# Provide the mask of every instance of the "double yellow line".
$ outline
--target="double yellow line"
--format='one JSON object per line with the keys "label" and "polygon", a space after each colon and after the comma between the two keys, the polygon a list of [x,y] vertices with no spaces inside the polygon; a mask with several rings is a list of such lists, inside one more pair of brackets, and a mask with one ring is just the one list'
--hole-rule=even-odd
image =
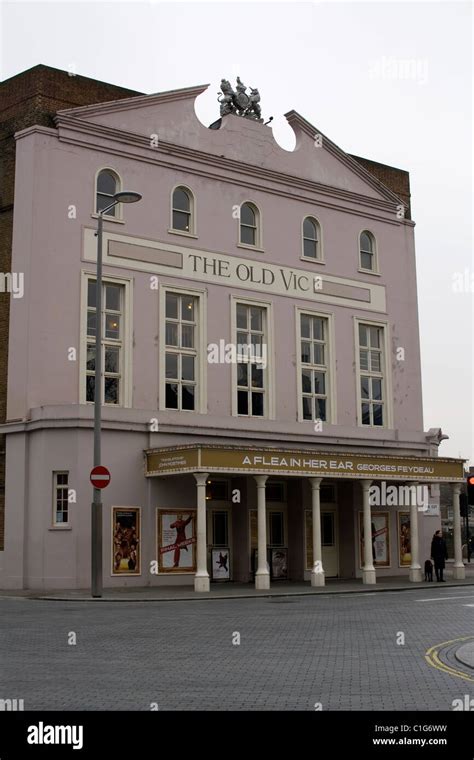
{"label": "double yellow line", "polygon": [[441,671],[470,682],[474,682],[474,678],[461,671],[455,669],[442,662],[439,657],[439,651],[443,648],[458,642],[473,640],[474,636],[468,636],[448,641],[435,645],[426,651],[425,658],[429,665],[430,665]]}

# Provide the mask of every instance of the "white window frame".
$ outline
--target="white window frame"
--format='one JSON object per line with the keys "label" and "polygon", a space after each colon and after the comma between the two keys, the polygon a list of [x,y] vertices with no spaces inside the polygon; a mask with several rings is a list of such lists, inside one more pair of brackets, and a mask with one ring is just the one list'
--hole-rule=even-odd
{"label": "white window frame", "polygon": [[[116,192],[122,191],[123,187],[123,181],[120,173],[112,166],[101,166],[96,172],[94,182],[93,211],[91,217],[96,219],[98,218],[98,214],[96,210],[97,194],[97,186],[99,174],[103,171],[108,171],[116,175],[117,181],[117,188]],[[116,211],[115,216],[106,215],[102,218],[106,221],[114,223],[125,224],[123,217],[123,205],[125,204],[118,203],[115,208]]]}
{"label": "white window frame", "polygon": [[334,318],[334,312],[328,312],[316,311],[310,308],[299,307],[295,307],[296,347],[297,391],[297,418],[299,422],[314,425],[315,420],[307,420],[303,418],[303,398],[301,374],[303,368],[303,364],[301,360],[301,315],[304,314],[313,317],[325,318],[327,322],[327,348],[328,352],[327,371],[328,379],[327,388],[327,419],[322,424],[337,424],[337,399],[336,376],[336,348]]}
{"label": "white window frame", "polygon": [[[67,470],[54,470],[52,474],[52,528],[57,529],[66,529],[70,528],[70,512],[69,491],[70,485],[69,480],[70,472]],[[66,522],[56,522],[57,508],[57,494],[58,488],[63,488],[66,487],[68,496],[67,503],[68,501],[68,518]],[[67,484],[66,486],[58,484],[57,479],[58,475],[67,475]]]}
{"label": "white window frame", "polygon": [[[207,291],[203,289],[180,287],[159,282],[159,288],[159,389],[159,410],[169,413],[184,414],[207,414]],[[197,381],[196,408],[191,410],[170,409],[166,407],[166,369],[165,364],[166,342],[166,292],[187,296],[195,297],[197,301],[197,325],[196,358],[197,369],[196,374]]]}
{"label": "white window frame", "polygon": [[[105,274],[102,279],[103,285],[108,283],[124,286],[123,321],[124,319],[122,346],[123,344],[122,369],[122,404],[107,404],[107,408],[132,408],[132,373],[133,363],[132,359],[133,345],[133,279]],[[81,306],[79,367],[80,371],[79,384],[79,403],[91,405],[94,403],[86,400],[86,385],[87,339],[87,308],[88,282],[96,279],[96,272],[84,269],[81,273]],[[101,381],[101,389],[103,384]]]}
{"label": "white window frame", "polygon": [[[193,191],[188,185],[180,182],[175,184],[171,189],[170,198],[170,213],[168,234],[181,235],[185,237],[197,239],[197,206],[195,193]],[[176,229],[173,226],[173,200],[174,192],[178,189],[184,189],[188,194],[190,202],[190,230],[188,231]]]}
{"label": "white window frame", "polygon": [[[322,226],[317,217],[311,214],[306,214],[301,221],[301,251],[300,260],[323,264],[325,263],[324,256],[323,237]],[[317,227],[318,240],[317,245],[317,254],[316,258],[310,257],[304,255],[304,222],[308,219],[315,223]]]}
{"label": "white window frame", "polygon": [[243,304],[247,306],[256,306],[265,309],[266,329],[267,357],[266,379],[267,387],[264,386],[265,390],[264,415],[257,417],[250,415],[238,415],[237,390],[237,363],[231,363],[231,413],[233,417],[248,420],[246,419],[262,420],[266,419],[275,420],[275,368],[273,318],[273,303],[269,301],[263,301],[247,297],[243,297],[231,294],[230,298],[231,314],[231,341],[237,346],[237,304]]}
{"label": "white window frame", "polygon": [[[388,322],[379,321],[375,321],[361,317],[353,317],[354,325],[354,347],[356,374],[356,393],[357,413],[356,417],[358,426],[366,430],[376,430],[393,429],[393,401],[391,368],[391,363],[389,349],[391,344],[390,333],[390,326]],[[383,406],[385,410],[385,417],[383,426],[373,425],[366,425],[362,424],[362,411],[361,406],[362,402],[360,386],[361,379],[360,358],[359,352],[360,348],[359,341],[359,324],[382,328],[383,339],[382,344],[383,359],[382,363],[383,373],[382,390],[383,402]]]}
{"label": "white window frame", "polygon": [[[237,220],[238,224],[237,229],[237,247],[249,250],[263,252],[263,219],[261,209],[254,200],[246,199],[241,202],[239,208],[239,215]],[[256,241],[255,245],[248,244],[241,242],[241,212],[242,206],[246,204],[252,206],[256,216]]]}
{"label": "white window frame", "polygon": [[[357,240],[358,240],[358,271],[367,274],[380,275],[379,266],[378,252],[378,248],[377,239],[375,235],[371,230],[364,226],[359,232]],[[362,267],[361,250],[361,236],[364,232],[369,234],[372,240],[374,249],[373,252],[373,262],[374,266],[373,269],[369,269]]]}

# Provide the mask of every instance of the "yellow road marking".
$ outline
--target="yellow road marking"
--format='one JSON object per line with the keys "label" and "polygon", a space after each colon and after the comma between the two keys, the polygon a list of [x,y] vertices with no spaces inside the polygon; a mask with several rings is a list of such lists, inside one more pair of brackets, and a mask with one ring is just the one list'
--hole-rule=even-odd
{"label": "yellow road marking", "polygon": [[443,672],[447,673],[452,676],[460,678],[474,683],[474,678],[461,671],[459,671],[443,662],[439,659],[439,650],[444,647],[459,642],[473,640],[474,636],[468,636],[440,643],[429,648],[425,654],[425,658],[428,664]]}

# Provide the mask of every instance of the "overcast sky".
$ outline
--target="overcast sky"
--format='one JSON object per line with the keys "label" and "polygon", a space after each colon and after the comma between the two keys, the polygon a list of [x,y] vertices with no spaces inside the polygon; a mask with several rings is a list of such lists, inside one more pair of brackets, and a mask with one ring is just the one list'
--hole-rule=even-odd
{"label": "overcast sky", "polygon": [[274,116],[274,134],[283,147],[292,148],[293,134],[282,114],[294,108],[345,151],[410,171],[413,215],[415,223],[421,339],[425,430],[439,426],[451,438],[440,446],[440,454],[474,459],[473,418],[473,372],[472,119],[472,4],[460,2],[260,2],[116,2],[21,2],[1,3],[0,80],[41,63],[147,93],[210,82],[211,88],[197,100],[197,113],[206,126],[219,116],[216,95],[221,77],[234,80],[238,73],[246,84],[260,88],[264,117]]}

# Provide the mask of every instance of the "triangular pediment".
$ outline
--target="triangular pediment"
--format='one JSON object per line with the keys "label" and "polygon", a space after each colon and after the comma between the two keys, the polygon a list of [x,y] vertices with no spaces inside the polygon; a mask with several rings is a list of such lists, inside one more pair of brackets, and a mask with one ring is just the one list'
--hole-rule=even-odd
{"label": "triangular pediment", "polygon": [[152,146],[161,143],[229,160],[229,167],[236,168],[236,163],[259,170],[278,173],[386,203],[400,203],[398,197],[360,164],[336,145],[320,131],[294,110],[284,115],[297,137],[294,151],[285,150],[275,141],[271,127],[259,122],[230,114],[219,120],[217,128],[209,129],[200,122],[195,113],[195,101],[210,85],[200,85],[192,87],[59,111],[56,118],[57,124],[66,123],[71,127],[75,122],[84,129],[90,124],[121,136],[122,143],[129,135],[131,142],[140,139],[145,146],[147,140]]}

